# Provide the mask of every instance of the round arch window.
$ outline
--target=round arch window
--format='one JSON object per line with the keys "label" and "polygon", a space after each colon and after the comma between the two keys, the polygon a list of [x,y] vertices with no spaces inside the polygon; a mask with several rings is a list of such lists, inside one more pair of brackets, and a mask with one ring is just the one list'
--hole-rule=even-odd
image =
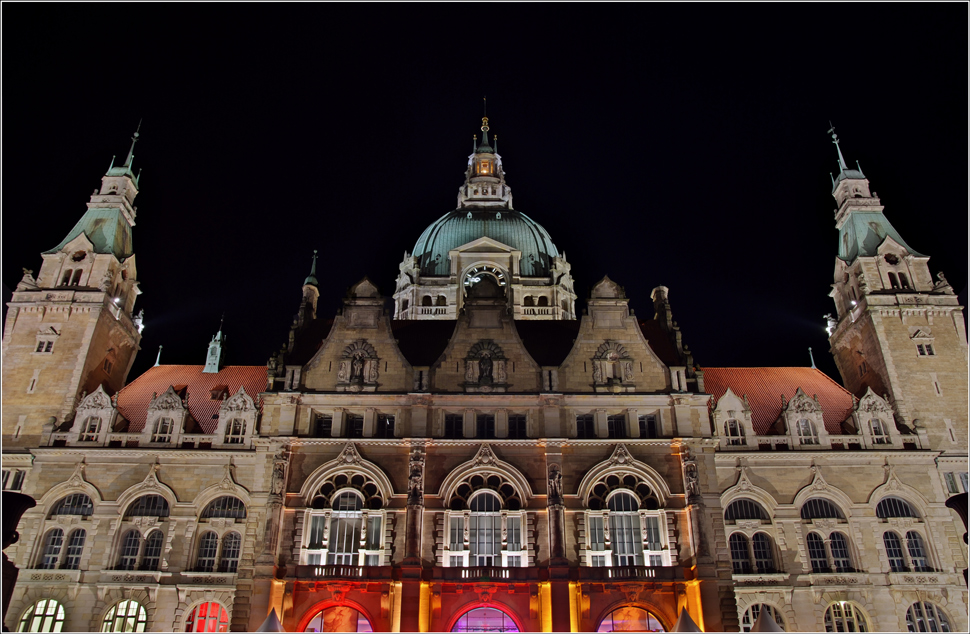
{"label": "round arch window", "polygon": [[481,607],[470,610],[460,616],[452,628],[451,632],[516,632],[520,631],[514,620],[502,610],[492,607]]}
{"label": "round arch window", "polygon": [[334,606],[322,610],[313,616],[303,631],[308,632],[373,632],[372,625],[364,615],[355,609],[347,606]]}
{"label": "round arch window", "polygon": [[18,629],[21,632],[62,632],[65,618],[65,611],[63,607],[58,601],[51,599],[42,599],[27,609],[22,615]]}
{"label": "round arch window", "polygon": [[655,616],[642,608],[628,606],[615,609],[606,615],[597,628],[597,632],[612,632],[629,631],[652,632],[666,632],[665,628]]}
{"label": "round arch window", "polygon": [[110,608],[103,619],[101,632],[145,632],[147,623],[146,609],[134,600],[124,600]]}
{"label": "round arch window", "polygon": [[204,602],[193,609],[186,620],[185,627],[185,632],[228,632],[229,628],[228,615],[226,609],[220,604],[216,602]]}

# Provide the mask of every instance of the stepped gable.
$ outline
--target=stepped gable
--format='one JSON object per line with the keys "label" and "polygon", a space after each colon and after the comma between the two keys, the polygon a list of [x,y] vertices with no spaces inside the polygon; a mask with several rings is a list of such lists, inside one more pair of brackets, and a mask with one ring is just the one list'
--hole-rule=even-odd
{"label": "stepped gable", "polygon": [[528,321],[520,320],[514,322],[514,327],[530,355],[541,366],[560,366],[571,351],[579,332],[581,322],[577,320],[549,321]]}
{"label": "stepped gable", "polygon": [[455,331],[456,320],[425,321],[413,320],[391,320],[391,329],[397,340],[399,350],[413,367],[429,367],[435,363],[444,351]]}
{"label": "stepped gable", "polygon": [[817,395],[823,411],[823,418],[827,432],[834,434],[843,434],[841,423],[848,419],[853,409],[853,396],[825,374],[817,369],[802,367],[709,368],[703,367],[705,390],[719,400],[729,388],[741,398],[747,397],[752,413],[752,420],[756,435],[769,435],[769,429],[782,413],[782,394],[787,401],[792,398],[799,387],[809,396]]}
{"label": "stepped gable", "polygon": [[671,341],[671,337],[663,328],[657,320],[653,319],[638,322],[643,337],[647,340],[652,350],[663,363],[668,366],[678,366],[682,364],[681,358],[674,343]]}
{"label": "stepped gable", "polygon": [[230,397],[238,392],[241,385],[259,408],[263,402],[258,396],[267,386],[267,366],[226,366],[217,373],[203,373],[204,365],[161,365],[151,368],[118,392],[118,411],[129,423],[128,433],[139,433],[145,425],[148,407],[154,394],[162,394],[172,385],[178,390],[184,385],[190,414],[205,433],[212,433],[216,428],[218,420],[213,415],[217,415],[224,399],[213,399],[211,391],[223,386],[227,389],[222,392]]}

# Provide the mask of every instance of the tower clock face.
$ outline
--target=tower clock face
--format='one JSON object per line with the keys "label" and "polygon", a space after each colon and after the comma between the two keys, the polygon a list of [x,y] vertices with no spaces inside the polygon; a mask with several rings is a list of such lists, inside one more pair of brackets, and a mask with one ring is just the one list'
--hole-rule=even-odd
{"label": "tower clock face", "polygon": [[484,275],[489,275],[494,278],[499,286],[506,286],[506,281],[505,274],[500,270],[495,267],[490,266],[474,267],[467,272],[464,281],[465,287],[470,287],[479,282]]}

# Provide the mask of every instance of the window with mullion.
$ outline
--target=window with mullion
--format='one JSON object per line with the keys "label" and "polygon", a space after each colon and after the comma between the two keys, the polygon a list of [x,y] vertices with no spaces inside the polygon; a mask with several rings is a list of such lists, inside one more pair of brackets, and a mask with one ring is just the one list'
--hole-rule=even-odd
{"label": "window with mullion", "polygon": [[374,437],[379,438],[394,438],[395,417],[391,415],[381,414],[377,414],[375,421],[375,432]]}
{"label": "window with mullion", "polygon": [[491,513],[483,514],[473,513],[470,517],[470,567],[500,565],[501,541],[501,516],[497,513]]}
{"label": "window with mullion", "polygon": [[755,568],[758,573],[767,574],[775,572],[775,567],[771,541],[767,534],[759,532],[752,537],[752,549],[754,557]]}
{"label": "window with mullion", "polygon": [[153,571],[158,570],[164,540],[162,531],[156,530],[151,532],[145,541],[145,546],[141,561],[139,568],[146,571]]}
{"label": "window with mullion", "polygon": [[325,528],[328,518],[322,514],[315,514],[310,516],[310,524],[308,534],[308,541],[305,550],[305,563],[309,565],[318,565],[323,563],[323,539]]}
{"label": "window with mullion", "polygon": [[591,413],[584,415],[580,415],[576,417],[577,433],[577,439],[589,439],[596,438],[594,417]]}
{"label": "window with mullion", "polygon": [[477,414],[476,438],[485,439],[495,439],[495,416],[490,414]]}
{"label": "window with mullion", "polygon": [[55,569],[59,562],[63,543],[64,535],[63,530],[58,527],[48,532],[44,545],[40,563],[38,568],[43,569]]}
{"label": "window with mullion", "polygon": [[659,438],[659,433],[656,416],[654,415],[642,415],[638,417],[639,430],[641,438],[647,438],[652,439]]}
{"label": "window with mullion", "polygon": [[212,531],[207,531],[202,536],[199,543],[198,555],[196,563],[196,571],[201,572],[214,572],[216,567],[216,563],[218,552],[219,539],[216,533]]}
{"label": "window with mullion", "polygon": [[335,565],[351,565],[355,566],[359,564],[359,547],[360,543],[361,519],[360,513],[339,511],[332,514],[328,547],[328,564]]}
{"label": "window with mullion", "polygon": [[119,570],[135,570],[140,552],[142,540],[140,532],[136,529],[131,529],[123,536],[118,567]]}
{"label": "window with mullion", "polygon": [[226,572],[233,573],[237,572],[238,565],[241,552],[241,537],[238,533],[233,531],[226,534],[222,540],[222,546],[219,567],[220,572]]}
{"label": "window with mullion", "polygon": [[463,416],[459,414],[446,414],[444,424],[444,438],[449,439],[459,439],[464,437],[463,429]]}
{"label": "window with mullion", "polygon": [[902,545],[899,537],[894,531],[886,531],[883,536],[884,544],[890,565],[890,572],[906,572],[906,565]]}
{"label": "window with mullion", "polygon": [[86,538],[86,531],[83,529],[75,529],[69,536],[68,543],[62,568],[75,570],[79,568],[81,556]]}
{"label": "window with mullion", "polygon": [[523,439],[527,438],[527,419],[525,415],[519,414],[510,414],[508,417],[508,438],[513,439]]}
{"label": "window with mullion", "polygon": [[749,557],[748,544],[748,539],[743,533],[735,533],[730,536],[729,541],[733,570],[733,574],[751,574],[751,565]]}
{"label": "window with mullion", "polygon": [[643,565],[642,546],[642,541],[638,514],[622,512],[610,512],[610,527],[613,562],[615,566],[624,566]]}
{"label": "window with mullion", "polygon": [[829,572],[829,565],[824,543],[822,537],[815,533],[809,533],[806,539],[809,557],[813,573],[822,573]]}
{"label": "window with mullion", "polygon": [[617,415],[609,415],[607,418],[608,437],[612,439],[624,438],[627,436],[625,423],[626,417],[622,414]]}
{"label": "window with mullion", "polygon": [[841,573],[853,571],[848,542],[846,536],[839,532],[835,532],[830,535],[829,544],[834,566],[836,571]]}
{"label": "window with mullion", "polygon": [[364,419],[363,415],[351,414],[345,414],[345,422],[346,436],[350,438],[363,438],[363,427]]}
{"label": "window with mullion", "polygon": [[908,531],[906,535],[907,548],[912,568],[915,572],[927,572],[931,571],[921,535],[915,531]]}
{"label": "window with mullion", "polygon": [[589,516],[587,521],[590,544],[590,565],[595,567],[606,566],[610,554],[606,548],[605,541],[604,518],[601,516]]}

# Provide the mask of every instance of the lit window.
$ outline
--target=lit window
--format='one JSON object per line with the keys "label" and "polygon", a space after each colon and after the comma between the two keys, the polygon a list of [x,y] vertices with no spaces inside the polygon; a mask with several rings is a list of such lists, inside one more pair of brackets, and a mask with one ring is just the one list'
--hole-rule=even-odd
{"label": "lit window", "polygon": [[815,423],[808,419],[801,419],[797,421],[797,436],[798,434],[800,444],[807,445],[816,445],[820,444],[818,432]]}
{"label": "lit window", "polygon": [[825,613],[824,622],[825,632],[868,632],[869,630],[866,617],[863,612],[852,604],[845,602],[836,602],[829,606]]}
{"label": "lit window", "polygon": [[473,497],[469,506],[471,511],[470,518],[469,554],[470,558],[469,565],[473,567],[478,566],[490,566],[501,565],[500,559],[501,547],[501,503],[497,496],[486,492]]}
{"label": "lit window", "polygon": [[359,550],[362,516],[362,499],[352,492],[344,492],[334,502],[329,539],[328,564],[359,565]]}
{"label": "lit window", "polygon": [[101,632],[144,632],[147,624],[147,614],[145,608],[136,601],[132,600],[124,600],[109,609],[102,622]]}
{"label": "lit window", "polygon": [[745,445],[743,428],[738,421],[734,419],[731,419],[725,422],[725,435],[727,438],[727,445]]}
{"label": "lit window", "polygon": [[908,631],[913,632],[948,632],[952,631],[950,626],[949,619],[942,610],[933,603],[921,601],[913,604],[907,611],[906,618]]}
{"label": "lit window", "polygon": [[195,607],[190,613],[185,624],[185,631],[190,632],[228,632],[229,628],[228,615],[226,609],[220,604],[216,602],[205,602]]}
{"label": "lit window", "polygon": [[88,417],[83,426],[78,439],[81,442],[88,442],[97,441],[101,428],[102,418],[95,416]]}
{"label": "lit window", "polygon": [[613,564],[618,566],[635,565],[643,565],[643,559],[642,536],[638,511],[639,504],[633,496],[624,492],[620,492],[611,497],[608,504],[609,510],[610,531],[612,540]]}
{"label": "lit window", "polygon": [[629,631],[652,632],[662,632],[666,631],[660,621],[650,612],[634,606],[624,606],[616,609],[606,615],[597,628],[597,632],[612,632]]}
{"label": "lit window", "polygon": [[61,632],[63,628],[65,617],[64,607],[58,602],[52,599],[42,599],[27,609],[23,614],[19,623],[18,632]]}
{"label": "lit window", "polygon": [[151,442],[156,443],[167,443],[171,442],[174,425],[173,419],[167,417],[163,417],[156,420],[153,427],[153,432],[151,438]]}
{"label": "lit window", "polygon": [[329,632],[338,631],[373,632],[373,628],[365,616],[353,608],[345,606],[332,606],[321,611],[312,617],[303,632]]}

